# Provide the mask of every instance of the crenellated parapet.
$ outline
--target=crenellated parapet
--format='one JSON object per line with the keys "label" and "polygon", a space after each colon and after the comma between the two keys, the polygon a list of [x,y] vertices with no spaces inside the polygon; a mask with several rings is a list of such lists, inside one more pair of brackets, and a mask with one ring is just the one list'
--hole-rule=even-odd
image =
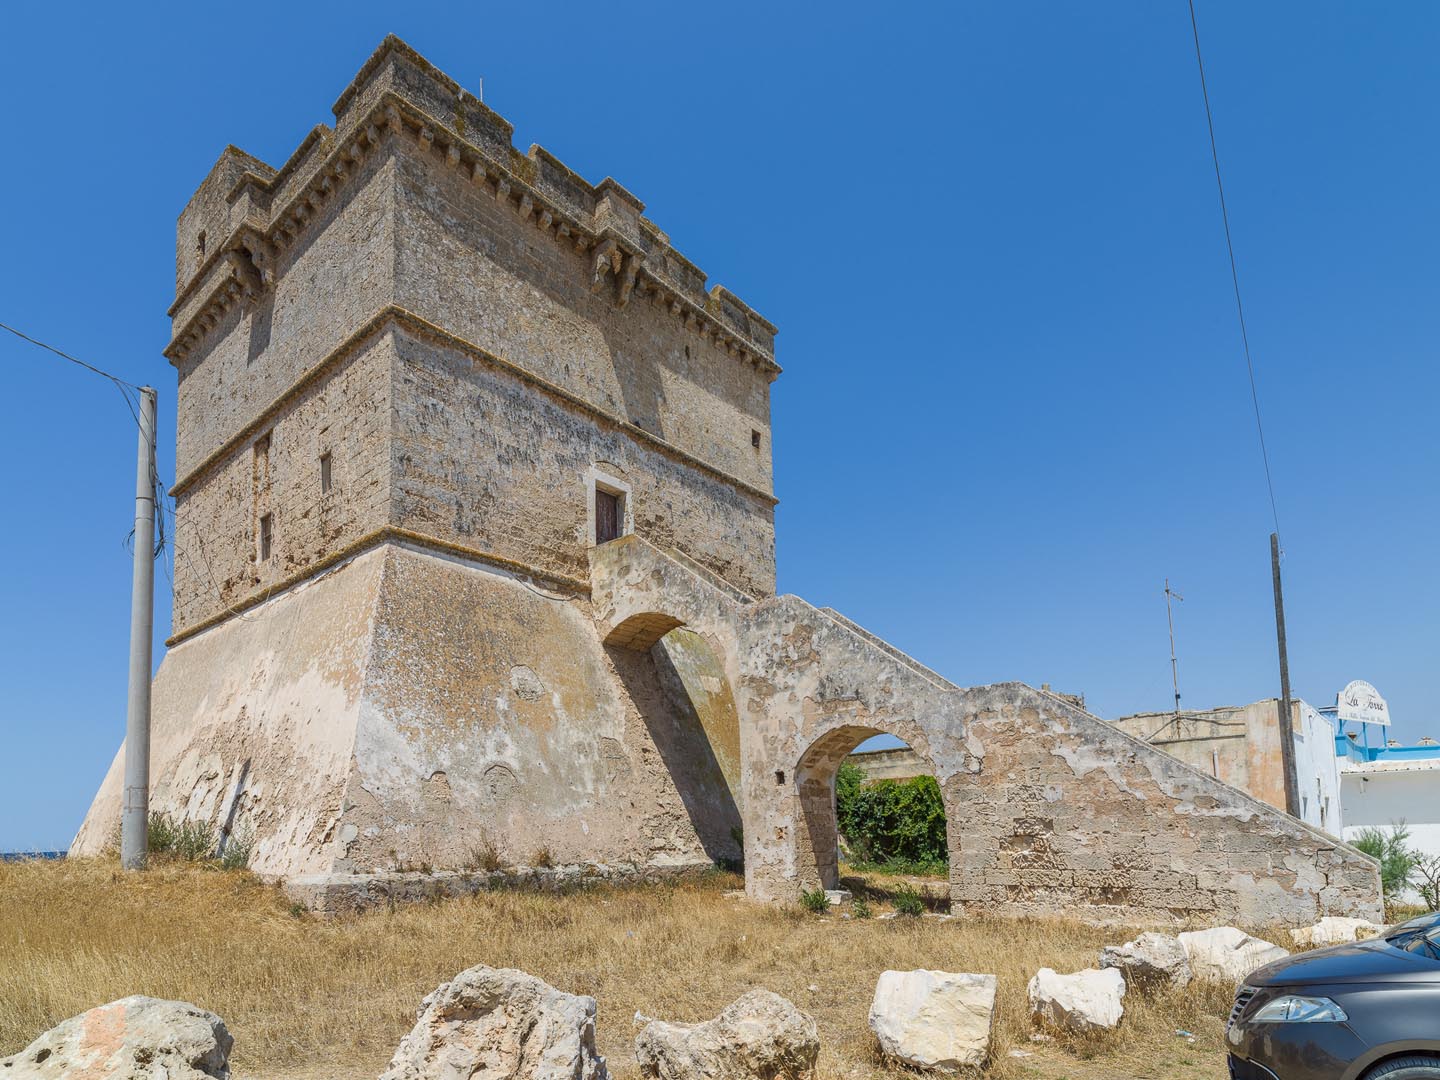
{"label": "crenellated parapet", "polygon": [[587,260],[590,290],[621,307],[638,301],[658,306],[696,336],[773,378],[781,371],[774,359],[775,326],[722,286],[709,286],[705,274],[671,245],[668,236],[644,215],[644,204],[611,177],[592,185],[539,145],[522,154],[511,143],[514,127],[393,35],[385,39],[334,105],[335,127],[316,126],[278,171],[233,147],[227,148],[180,218],[177,242],[177,297],[170,310],[175,334],[165,353],[177,366],[235,306],[253,304],[286,265],[286,254],[371,157],[392,141],[404,152],[432,157],[460,174],[554,244],[571,246]]}

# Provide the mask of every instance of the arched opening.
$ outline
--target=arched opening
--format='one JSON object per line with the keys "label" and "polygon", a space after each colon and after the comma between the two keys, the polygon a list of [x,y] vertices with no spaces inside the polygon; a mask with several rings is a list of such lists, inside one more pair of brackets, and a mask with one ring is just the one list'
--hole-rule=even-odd
{"label": "arched opening", "polygon": [[794,777],[801,805],[800,878],[806,887],[865,889],[866,893],[883,894],[909,889],[938,901],[948,900],[950,847],[945,797],[929,758],[899,735],[871,727],[847,726],[832,730],[815,741],[801,758]]}
{"label": "arched opening", "polygon": [[687,817],[693,838],[710,862],[737,869],[743,864],[742,808],[739,715],[720,654],[704,636],[689,629],[668,615],[644,614],[626,619],[606,641],[613,664],[641,719]]}

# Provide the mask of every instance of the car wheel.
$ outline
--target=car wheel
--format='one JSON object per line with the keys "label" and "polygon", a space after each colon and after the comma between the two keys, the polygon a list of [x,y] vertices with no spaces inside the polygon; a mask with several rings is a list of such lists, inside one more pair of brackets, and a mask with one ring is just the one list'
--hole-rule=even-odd
{"label": "car wheel", "polygon": [[1365,1080],[1432,1080],[1440,1080],[1440,1058],[1425,1056],[1406,1056],[1387,1061],[1365,1075]]}

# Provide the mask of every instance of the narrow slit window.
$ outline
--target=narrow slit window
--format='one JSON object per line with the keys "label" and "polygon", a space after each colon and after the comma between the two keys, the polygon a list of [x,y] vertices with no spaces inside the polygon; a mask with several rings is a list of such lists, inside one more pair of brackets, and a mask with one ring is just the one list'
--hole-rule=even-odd
{"label": "narrow slit window", "polygon": [[761,432],[757,429],[752,429],[751,434],[751,446],[757,449],[761,447]]}
{"label": "narrow slit window", "polygon": [[273,536],[273,516],[267,513],[260,518],[258,542],[259,550],[259,559],[263,562],[268,560],[271,555]]}
{"label": "narrow slit window", "polygon": [[603,544],[620,537],[623,531],[623,519],[624,509],[622,496],[596,487],[595,493],[595,536],[596,544]]}
{"label": "narrow slit window", "polygon": [[320,485],[322,495],[330,492],[332,485],[332,456],[328,452],[321,455],[320,460]]}

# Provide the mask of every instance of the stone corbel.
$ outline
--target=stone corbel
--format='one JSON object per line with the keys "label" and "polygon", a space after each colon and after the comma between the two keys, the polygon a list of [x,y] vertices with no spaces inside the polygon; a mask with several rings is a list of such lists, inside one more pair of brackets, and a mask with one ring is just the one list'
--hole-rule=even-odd
{"label": "stone corbel", "polygon": [[604,287],[604,280],[607,275],[619,272],[623,253],[615,239],[611,237],[602,241],[596,248],[593,255],[591,289],[592,293],[597,293]]}
{"label": "stone corbel", "polygon": [[617,301],[619,307],[624,308],[628,303],[635,285],[638,273],[644,257],[638,252],[630,252],[625,256],[624,270],[621,276],[620,285]]}
{"label": "stone corbel", "polygon": [[246,304],[253,304],[258,300],[265,286],[261,273],[256,266],[251,252],[242,246],[225,251],[226,259],[241,290]]}

